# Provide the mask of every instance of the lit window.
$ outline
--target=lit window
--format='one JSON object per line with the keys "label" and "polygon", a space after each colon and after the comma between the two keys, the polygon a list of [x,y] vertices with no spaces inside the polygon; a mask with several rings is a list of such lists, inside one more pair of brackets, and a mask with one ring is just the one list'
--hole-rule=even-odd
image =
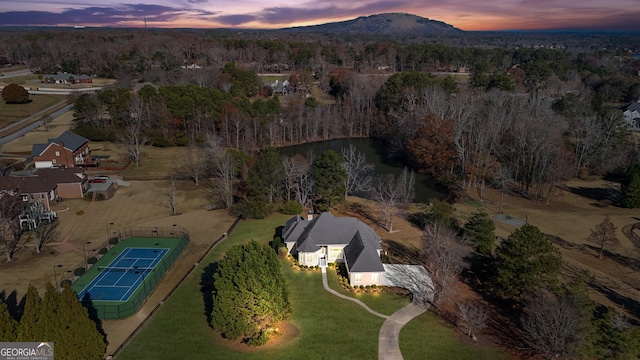
{"label": "lit window", "polygon": [[23,195],[22,198],[23,201],[28,201],[28,196],[27,195]]}
{"label": "lit window", "polygon": [[362,274],[354,274],[354,283],[358,284],[361,283],[362,283]]}
{"label": "lit window", "polygon": [[55,156],[60,156],[60,152],[58,151],[56,151],[55,154]]}
{"label": "lit window", "polygon": [[371,282],[374,283],[378,283],[379,281],[379,274],[375,273],[373,274],[371,274]]}

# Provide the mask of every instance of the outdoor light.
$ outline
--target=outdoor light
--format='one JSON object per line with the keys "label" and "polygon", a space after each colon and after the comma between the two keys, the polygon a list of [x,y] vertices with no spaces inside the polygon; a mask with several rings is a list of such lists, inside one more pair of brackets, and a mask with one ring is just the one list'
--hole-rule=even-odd
{"label": "outdoor light", "polygon": [[88,266],[88,264],[87,255],[85,249],[85,244],[91,244],[91,241],[87,241],[82,243],[83,252],[85,263],[85,270]]}
{"label": "outdoor light", "polygon": [[110,222],[108,223],[107,224],[107,240],[110,240],[110,226],[114,225],[114,222]]}

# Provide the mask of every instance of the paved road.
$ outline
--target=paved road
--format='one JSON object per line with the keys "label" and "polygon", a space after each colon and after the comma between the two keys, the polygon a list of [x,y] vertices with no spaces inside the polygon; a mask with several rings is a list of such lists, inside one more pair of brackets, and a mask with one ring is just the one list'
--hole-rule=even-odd
{"label": "paved road", "polygon": [[[25,127],[11,134],[6,136],[7,137],[0,138],[0,146],[5,144],[17,138],[26,134],[27,133],[32,131],[42,125],[44,121],[40,120]],[[63,114],[73,109],[74,105],[70,104],[59,110],[55,112],[51,115],[52,119],[59,117]]]}
{"label": "paved road", "polygon": [[21,70],[11,71],[0,74],[0,80],[4,78],[8,78],[18,76],[22,76],[27,75],[33,73],[29,70],[27,69],[23,69]]}

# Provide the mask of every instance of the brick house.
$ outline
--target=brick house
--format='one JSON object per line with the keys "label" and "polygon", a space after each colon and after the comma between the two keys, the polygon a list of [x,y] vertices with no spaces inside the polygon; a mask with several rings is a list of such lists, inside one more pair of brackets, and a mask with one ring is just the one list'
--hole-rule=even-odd
{"label": "brick house", "polygon": [[39,176],[26,176],[22,177],[6,176],[0,176],[0,191],[7,192],[14,192],[19,196],[23,203],[28,204],[40,203],[47,211],[51,211],[51,206],[55,204],[56,198],[56,192],[57,184]]}
{"label": "brick house", "polygon": [[41,178],[46,178],[46,181],[57,185],[56,190],[56,198],[68,199],[73,198],[82,198],[88,189],[88,178],[84,173],[84,169],[77,167],[71,168],[42,168],[37,170],[34,174]]}
{"label": "brick house", "polygon": [[95,164],[91,157],[87,139],[69,131],[66,131],[55,139],[49,139],[46,144],[33,144],[31,153],[36,168],[49,168],[61,166],[64,167],[70,167],[91,165]]}

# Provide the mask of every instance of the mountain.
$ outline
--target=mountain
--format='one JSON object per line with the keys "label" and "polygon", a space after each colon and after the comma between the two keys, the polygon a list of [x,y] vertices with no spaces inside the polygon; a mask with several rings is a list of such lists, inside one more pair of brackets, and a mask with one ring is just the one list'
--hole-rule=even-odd
{"label": "mountain", "polygon": [[316,32],[340,34],[358,34],[381,35],[425,35],[448,34],[458,34],[464,31],[443,22],[405,13],[385,13],[359,17],[355,19],[339,22],[329,23],[318,25],[288,28],[280,31],[311,32]]}

